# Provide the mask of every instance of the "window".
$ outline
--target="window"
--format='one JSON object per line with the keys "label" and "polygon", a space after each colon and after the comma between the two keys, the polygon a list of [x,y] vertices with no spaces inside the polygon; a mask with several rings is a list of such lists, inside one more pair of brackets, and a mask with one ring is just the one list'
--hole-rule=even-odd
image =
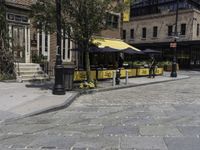
{"label": "window", "polygon": [[181,35],[186,35],[186,24],[181,24]]}
{"label": "window", "polygon": [[197,36],[199,36],[199,24],[197,24]]}
{"label": "window", "polygon": [[159,27],[155,26],[153,28],[153,37],[156,38],[157,36],[158,28]]}
{"label": "window", "polygon": [[73,57],[71,55],[72,43],[71,39],[69,37],[70,32],[68,32],[65,30],[63,30],[62,33],[63,34],[62,39],[61,49],[62,53],[62,57],[63,61],[67,62],[71,61],[71,57]]}
{"label": "window", "polygon": [[142,28],[142,38],[146,38],[146,28]]}
{"label": "window", "polygon": [[41,28],[39,29],[38,30],[38,34],[37,38],[38,36],[37,44],[37,48],[39,52],[39,55],[47,56],[48,60],[49,59],[50,43],[50,34],[46,31],[45,31]]}
{"label": "window", "polygon": [[173,30],[173,26],[168,26],[168,36],[172,36]]}
{"label": "window", "polygon": [[126,39],[126,30],[123,30],[123,39]]}
{"label": "window", "polygon": [[119,16],[115,14],[112,14],[108,13],[107,16],[106,22],[107,26],[114,28],[118,28],[119,18]]}
{"label": "window", "polygon": [[130,38],[133,39],[134,39],[134,29],[131,29],[130,32]]}

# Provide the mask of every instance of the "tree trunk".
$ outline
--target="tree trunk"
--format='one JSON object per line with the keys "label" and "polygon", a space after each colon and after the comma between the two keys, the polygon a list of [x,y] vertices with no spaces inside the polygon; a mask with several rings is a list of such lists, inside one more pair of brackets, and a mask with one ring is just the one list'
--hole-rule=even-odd
{"label": "tree trunk", "polygon": [[87,50],[85,52],[85,61],[86,65],[85,63],[86,69],[86,71],[87,81],[90,82],[92,81],[92,79],[90,71],[91,71],[90,66],[90,61],[89,54],[89,50],[87,47]]}

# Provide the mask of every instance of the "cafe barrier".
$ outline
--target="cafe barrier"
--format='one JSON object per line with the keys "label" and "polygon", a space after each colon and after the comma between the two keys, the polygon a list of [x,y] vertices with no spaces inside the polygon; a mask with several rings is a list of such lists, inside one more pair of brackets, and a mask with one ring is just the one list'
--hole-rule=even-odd
{"label": "cafe barrier", "polygon": [[[136,69],[122,69],[120,71],[121,76],[119,77],[124,78],[126,78],[126,70],[128,71],[128,77],[133,77],[148,76],[149,74],[149,68],[140,68]],[[96,71],[91,71],[91,75],[93,80],[97,80],[112,79],[113,77],[113,71],[117,71],[115,70],[100,70]],[[74,74],[74,81],[83,81],[87,79],[86,75],[86,71],[75,71]],[[157,75],[161,75],[163,74],[163,70],[165,69],[161,68],[157,68],[155,74]]]}
{"label": "cafe barrier", "polygon": [[[86,71],[75,71],[74,74],[74,81],[83,81],[87,79],[86,75]],[[91,71],[91,75],[93,80],[96,80],[96,71]]]}

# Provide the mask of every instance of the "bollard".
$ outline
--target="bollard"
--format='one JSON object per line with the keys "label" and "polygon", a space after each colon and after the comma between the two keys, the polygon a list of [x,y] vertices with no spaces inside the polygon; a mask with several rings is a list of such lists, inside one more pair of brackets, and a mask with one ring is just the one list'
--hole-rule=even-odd
{"label": "bollard", "polygon": [[128,82],[128,70],[126,70],[126,76],[125,83],[127,86]]}
{"label": "bollard", "polygon": [[116,71],[113,71],[113,86],[117,85],[116,84]]}
{"label": "bollard", "polygon": [[116,85],[120,85],[120,69],[119,69],[117,70],[116,71]]}

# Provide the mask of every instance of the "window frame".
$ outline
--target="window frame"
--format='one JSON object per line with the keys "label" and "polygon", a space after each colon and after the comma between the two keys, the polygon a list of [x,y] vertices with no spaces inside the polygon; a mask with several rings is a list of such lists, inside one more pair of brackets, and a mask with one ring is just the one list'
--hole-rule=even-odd
{"label": "window frame", "polygon": [[142,39],[146,39],[147,37],[147,29],[148,28],[144,27],[142,29]]}
{"label": "window frame", "polygon": [[153,38],[157,38],[158,36],[158,28],[159,27],[155,26],[153,28]]}

